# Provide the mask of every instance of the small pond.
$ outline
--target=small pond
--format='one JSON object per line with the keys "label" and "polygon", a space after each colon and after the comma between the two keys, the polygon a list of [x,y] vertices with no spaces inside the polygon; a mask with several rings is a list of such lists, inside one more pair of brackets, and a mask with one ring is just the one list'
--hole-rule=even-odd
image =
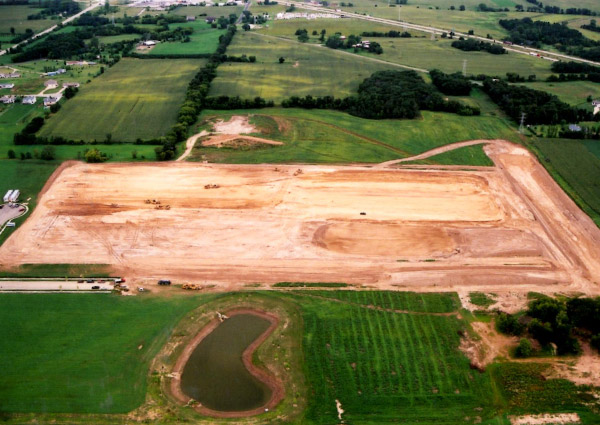
{"label": "small pond", "polygon": [[239,314],[233,316],[221,323],[208,335],[203,339],[195,349],[184,367],[181,377],[181,388],[184,394],[198,401],[204,406],[212,410],[232,412],[249,410],[254,409],[266,404],[271,397],[271,391],[269,387],[250,373],[243,363],[242,355],[247,347],[270,327],[271,323],[266,319],[253,314]]}

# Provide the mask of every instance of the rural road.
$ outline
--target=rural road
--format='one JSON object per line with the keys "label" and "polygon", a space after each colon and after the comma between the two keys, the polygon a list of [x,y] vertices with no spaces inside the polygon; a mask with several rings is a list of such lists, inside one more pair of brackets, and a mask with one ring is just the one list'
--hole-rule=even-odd
{"label": "rural road", "polygon": [[[51,32],[58,28],[58,24],[50,27],[42,31],[23,41],[8,48],[0,51],[0,56],[6,54],[8,49],[16,47],[29,41],[29,40],[33,40]],[[83,14],[88,12],[94,9],[103,3],[99,0],[98,2],[90,6],[78,13],[67,18],[60,23],[64,25],[76,19]]]}
{"label": "rural road", "polygon": [[[476,145],[483,144],[495,143],[496,141],[492,140],[472,140],[470,141],[459,142],[447,145],[432,149],[423,153],[413,156],[405,158],[388,161],[377,164],[374,168],[386,168],[394,165],[400,163],[421,160],[450,151],[464,147]],[[500,143],[503,141],[498,141]]]}
{"label": "rural road", "polygon": [[[279,3],[289,6],[294,5],[295,7],[323,13],[327,13],[385,24],[395,26],[401,26],[405,28],[438,35],[451,32],[447,29],[408,23],[410,22],[375,17],[363,15],[346,11],[338,11],[325,7],[294,1],[284,0]],[[540,54],[542,59],[553,61],[557,61],[563,59],[600,66],[600,63],[576,57],[533,48],[514,46],[509,47],[502,45],[506,50],[517,53],[531,56],[531,54]],[[456,36],[473,39],[490,43],[492,42],[503,43],[501,41],[454,31]]]}
{"label": "rural road", "polygon": [[199,138],[203,137],[209,134],[206,130],[203,130],[203,131],[188,138],[186,142],[186,148],[184,152],[180,157],[175,160],[178,161],[182,161],[184,160],[190,155],[195,144],[198,139]]}

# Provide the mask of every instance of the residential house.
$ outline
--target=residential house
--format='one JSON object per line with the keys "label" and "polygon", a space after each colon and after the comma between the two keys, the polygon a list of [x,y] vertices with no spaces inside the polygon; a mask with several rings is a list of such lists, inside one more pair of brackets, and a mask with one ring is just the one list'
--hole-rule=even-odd
{"label": "residential house", "polygon": [[12,83],[0,83],[0,89],[10,89],[14,87],[14,84]]}
{"label": "residential house", "polygon": [[15,103],[16,97],[17,96],[11,95],[7,95],[0,97],[0,102],[1,102],[5,104],[10,104]]}
{"label": "residential house", "polygon": [[50,88],[48,89],[56,88],[58,87],[58,83],[56,80],[52,80],[52,79],[44,82],[45,87]]}
{"label": "residential house", "polygon": [[59,97],[53,96],[49,96],[44,98],[44,106],[50,106],[56,104],[60,99]]}
{"label": "residential house", "polygon": [[80,85],[80,83],[74,82],[67,82],[63,83],[63,88],[68,88],[70,87],[74,88],[78,88]]}
{"label": "residential house", "polygon": [[24,96],[22,100],[22,103],[25,104],[35,104],[37,100],[36,96]]}

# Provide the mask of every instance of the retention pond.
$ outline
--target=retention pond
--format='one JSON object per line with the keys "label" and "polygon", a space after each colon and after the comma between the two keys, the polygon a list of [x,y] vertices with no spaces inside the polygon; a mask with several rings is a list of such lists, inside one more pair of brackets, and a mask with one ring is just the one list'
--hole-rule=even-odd
{"label": "retention pond", "polygon": [[256,340],[264,336],[273,323],[257,314],[244,313],[234,315],[219,324],[199,342],[189,357],[181,374],[181,390],[185,395],[198,401],[204,407],[215,411],[226,412],[236,412],[249,411],[266,405],[272,397],[272,391],[268,384],[260,380],[246,366],[252,362],[251,356],[254,350],[261,342]]}

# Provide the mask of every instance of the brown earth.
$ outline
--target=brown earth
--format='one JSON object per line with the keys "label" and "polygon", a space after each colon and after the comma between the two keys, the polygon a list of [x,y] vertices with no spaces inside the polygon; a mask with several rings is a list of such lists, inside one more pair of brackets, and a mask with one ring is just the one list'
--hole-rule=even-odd
{"label": "brown earth", "polygon": [[[294,165],[223,165],[186,163],[150,164],[73,164],[58,173],[28,220],[0,247],[0,261],[4,267],[27,263],[111,263],[118,273],[139,282],[166,276],[173,280],[214,284],[216,290],[238,289],[255,282],[303,281],[359,283],[368,287],[427,291],[478,290],[498,292],[519,291],[600,293],[600,230],[563,192],[526,148],[503,141],[488,141],[485,150],[497,166],[464,171],[459,168],[410,168],[397,164],[392,168],[362,166]],[[144,202],[151,198],[171,207],[168,211]],[[219,186],[205,190],[206,184]]]}
{"label": "brown earth", "polygon": [[230,147],[237,148],[245,147],[264,144],[269,145],[283,145],[282,142],[251,136],[245,136],[234,134],[219,134],[202,141],[202,146]]}

